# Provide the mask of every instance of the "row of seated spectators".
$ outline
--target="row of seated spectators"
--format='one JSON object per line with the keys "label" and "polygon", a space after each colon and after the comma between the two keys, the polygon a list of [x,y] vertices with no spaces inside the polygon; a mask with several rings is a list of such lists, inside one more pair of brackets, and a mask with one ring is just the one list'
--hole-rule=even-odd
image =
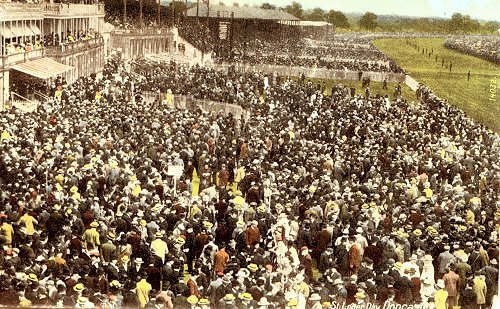
{"label": "row of seated spectators", "polygon": [[[126,21],[124,21],[123,10],[123,1],[120,0],[116,2],[109,0],[105,7],[105,16],[104,18],[105,22],[112,24],[115,28],[122,29],[152,28],[158,28],[158,12],[157,1],[153,2],[143,1],[142,16],[142,26],[141,26],[139,1],[127,2],[126,15]],[[169,25],[176,24],[183,16],[183,14],[176,13],[175,18],[172,12],[164,6],[160,9],[160,27],[164,27],[168,24]]]}
{"label": "row of seated spectators", "polygon": [[[117,14],[120,12],[116,12],[113,14],[105,14],[105,21],[120,29],[130,29],[139,28],[140,22],[140,18],[134,14],[127,14],[127,20],[125,23],[123,20],[123,14]],[[143,27],[148,28],[157,27],[157,16],[153,14],[144,14],[143,17]]]}
{"label": "row of seated spectators", "polygon": [[42,42],[39,41],[41,40],[36,40],[34,44],[29,40],[27,40],[23,42],[14,42],[8,43],[4,46],[2,45],[1,47],[2,53],[0,54],[5,55],[10,55],[28,52],[38,49],[42,48],[43,46]]}
{"label": "row of seated spectators", "polygon": [[185,39],[189,42],[195,47],[203,52],[209,52],[213,50],[216,42],[216,37],[206,26],[201,23],[181,23],[178,28],[179,35]]}
{"label": "row of seated spectators", "polygon": [[90,40],[101,36],[95,29],[91,28],[87,31],[82,30],[71,32],[73,31],[69,31],[65,34],[63,33],[59,34],[55,33],[48,34],[44,36],[44,40],[43,42],[45,46],[51,46],[69,44],[80,41]]}
{"label": "row of seated spectators", "polygon": [[446,47],[451,49],[495,63],[500,65],[500,38],[497,36],[463,36],[456,38],[448,39],[445,44]]}

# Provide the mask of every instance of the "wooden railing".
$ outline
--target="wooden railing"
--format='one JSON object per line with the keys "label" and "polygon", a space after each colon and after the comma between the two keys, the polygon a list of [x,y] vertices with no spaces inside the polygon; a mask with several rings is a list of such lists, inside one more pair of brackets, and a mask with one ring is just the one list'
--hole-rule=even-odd
{"label": "wooden railing", "polygon": [[53,56],[57,56],[71,54],[80,51],[86,50],[100,45],[104,45],[104,41],[102,37],[96,37],[96,38],[78,41],[65,44],[48,46],[45,47],[47,54]]}
{"label": "wooden railing", "polygon": [[69,3],[65,4],[59,3],[46,3],[44,7],[44,11],[46,15],[55,15],[80,16],[86,16],[99,15],[104,14],[104,4],[96,4],[92,5],[88,4],[75,4]]}
{"label": "wooden railing", "polygon": [[33,94],[36,99],[42,102],[46,102],[50,100],[50,97],[45,94],[41,93],[43,92],[38,91],[34,91],[34,93]]}
{"label": "wooden railing", "polygon": [[28,60],[34,60],[42,57],[46,54],[43,48],[39,48],[28,52],[22,51],[21,52],[8,55],[4,55],[0,56],[0,62],[1,66],[6,67],[15,65],[19,63],[25,62]]}
{"label": "wooden railing", "polygon": [[39,103],[38,101],[28,99],[14,92],[11,92],[11,96],[10,105],[17,108],[23,112],[31,112],[35,111],[38,107]]}

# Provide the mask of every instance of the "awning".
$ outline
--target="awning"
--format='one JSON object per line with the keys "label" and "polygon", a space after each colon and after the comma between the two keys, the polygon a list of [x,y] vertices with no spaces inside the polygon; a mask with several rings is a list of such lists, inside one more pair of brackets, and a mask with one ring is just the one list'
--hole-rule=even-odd
{"label": "awning", "polygon": [[27,61],[13,66],[13,69],[32,76],[42,79],[48,79],[69,71],[73,70],[74,67],[59,63],[54,60],[50,58],[42,58],[32,61]]}
{"label": "awning", "polygon": [[41,30],[36,25],[32,24],[33,25],[28,25],[31,31],[36,35],[41,35]]}
{"label": "awning", "polygon": [[4,27],[0,27],[0,36],[4,37],[5,38],[14,38],[15,36],[15,35],[10,28],[6,25]]}
{"label": "awning", "polygon": [[31,31],[31,29],[26,26],[12,24],[11,29],[15,36],[16,37],[22,37],[31,36],[35,34]]}

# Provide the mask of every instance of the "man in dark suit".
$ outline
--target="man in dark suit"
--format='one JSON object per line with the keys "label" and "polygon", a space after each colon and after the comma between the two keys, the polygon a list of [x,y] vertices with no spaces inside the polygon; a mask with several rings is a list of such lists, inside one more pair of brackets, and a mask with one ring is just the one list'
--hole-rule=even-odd
{"label": "man in dark suit", "polygon": [[477,296],[475,292],[474,292],[472,288],[473,284],[474,283],[468,280],[466,282],[466,286],[459,299],[460,308],[463,309],[472,309],[476,308],[477,304]]}
{"label": "man in dark suit", "polygon": [[316,264],[319,265],[320,263],[320,258],[327,248],[330,245],[332,236],[331,236],[330,232],[326,229],[326,225],[322,223],[321,228],[322,229],[314,234],[316,235],[313,236],[315,247],[312,254],[314,259],[316,260]]}

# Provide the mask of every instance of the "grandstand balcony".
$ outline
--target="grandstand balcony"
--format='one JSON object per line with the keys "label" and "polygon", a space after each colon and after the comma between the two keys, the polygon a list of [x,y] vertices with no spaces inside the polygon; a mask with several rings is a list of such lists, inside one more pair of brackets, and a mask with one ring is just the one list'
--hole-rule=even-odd
{"label": "grandstand balcony", "polygon": [[104,39],[101,37],[95,37],[95,38],[77,41],[69,43],[51,46],[46,46],[46,55],[51,58],[62,64],[74,67],[75,71],[72,77],[77,77],[84,76],[101,71],[104,66],[105,48]]}
{"label": "grandstand balcony", "polygon": [[47,46],[45,47],[47,55],[51,57],[57,57],[66,56],[92,49],[97,47],[104,46],[104,41],[102,37],[95,37],[97,38],[88,39],[69,43],[57,45]]}
{"label": "grandstand balcony", "polygon": [[45,4],[41,3],[32,3],[10,2],[0,2],[0,21],[15,20],[38,19],[43,18]]}
{"label": "grandstand balcony", "polygon": [[0,68],[9,68],[17,64],[28,61],[29,60],[35,60],[41,58],[45,55],[45,50],[43,48],[32,50],[28,52],[21,52],[8,55],[1,55],[0,58],[1,59],[0,64]]}
{"label": "grandstand balcony", "polygon": [[105,13],[104,8],[104,4],[92,4],[56,3],[46,3],[43,8],[44,10],[44,14],[46,18],[74,18],[97,17],[104,17]]}

